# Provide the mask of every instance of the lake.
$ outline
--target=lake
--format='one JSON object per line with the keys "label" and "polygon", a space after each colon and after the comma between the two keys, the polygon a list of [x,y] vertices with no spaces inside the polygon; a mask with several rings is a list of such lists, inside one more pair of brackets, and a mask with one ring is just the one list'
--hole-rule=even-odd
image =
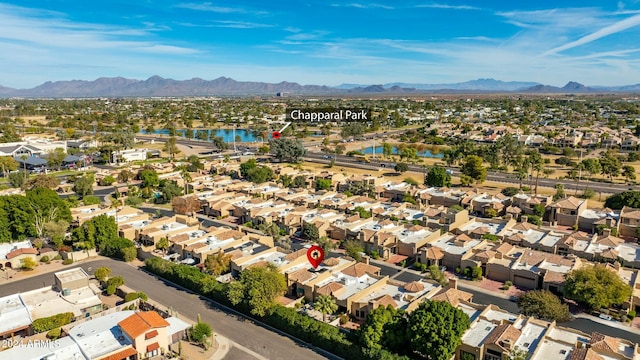
{"label": "lake", "polygon": [[[218,129],[214,130],[210,129],[193,129],[194,135],[193,139],[197,139],[195,135],[199,132],[207,132],[207,139],[212,139],[212,133],[213,131],[213,136],[222,137],[226,143],[233,143],[234,139],[234,129]],[[235,136],[239,136],[241,140],[238,142],[260,142],[260,135],[255,136],[255,134],[248,130],[242,129],[235,129]],[[166,129],[156,129],[152,134],[157,134],[168,135],[169,131]],[[181,129],[176,131],[176,136],[184,138],[186,130]],[[148,131],[142,130],[139,132],[143,134],[148,134]],[[269,136],[265,139],[262,140],[266,142],[269,140]]]}
{"label": "lake", "polygon": [[[424,150],[426,151],[420,151],[416,154],[421,157],[436,158],[443,158],[443,154],[433,154],[428,150]],[[365,154],[373,154],[374,150],[372,146],[359,150]],[[380,156],[381,158],[383,151],[383,146],[376,146],[375,151],[376,156]],[[396,155],[398,154],[398,150],[395,146],[393,147],[392,148],[392,154]]]}

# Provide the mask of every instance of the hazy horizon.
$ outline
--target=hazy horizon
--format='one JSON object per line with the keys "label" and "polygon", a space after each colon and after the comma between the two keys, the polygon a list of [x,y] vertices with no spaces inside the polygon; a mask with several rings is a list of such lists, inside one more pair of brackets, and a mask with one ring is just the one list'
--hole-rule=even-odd
{"label": "hazy horizon", "polygon": [[640,37],[640,1],[565,1],[560,8],[556,2],[546,1],[507,4],[498,1],[466,2],[411,1],[400,4],[391,1],[361,2],[322,1],[292,2],[226,1],[222,2],[149,0],[131,3],[118,0],[105,3],[78,3],[74,1],[5,1],[0,1],[0,44],[4,50],[0,62],[0,85],[20,89],[32,88],[47,81],[74,80],[94,80],[101,77],[121,77],[143,80],[155,75],[176,80],[199,78],[210,80],[223,76],[239,81],[279,82],[284,81],[318,85],[409,83],[456,83],[485,78],[506,81],[534,82],[561,87],[571,80],[590,86],[616,86],[640,83],[640,49],[634,41]]}

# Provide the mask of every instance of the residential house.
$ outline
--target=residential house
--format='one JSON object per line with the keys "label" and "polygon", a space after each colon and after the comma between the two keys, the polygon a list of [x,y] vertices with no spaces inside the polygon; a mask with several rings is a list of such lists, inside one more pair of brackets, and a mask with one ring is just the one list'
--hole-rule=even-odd
{"label": "residential house", "polygon": [[640,233],[637,231],[640,227],[640,209],[633,208],[624,206],[620,212],[619,217],[620,220],[617,224],[618,236],[625,238],[629,238],[634,239],[640,238]]}
{"label": "residential house", "polygon": [[551,226],[564,226],[568,227],[577,226],[579,218],[583,212],[587,209],[587,199],[581,199],[571,196],[557,201],[549,205],[550,209],[550,215],[549,217]]}

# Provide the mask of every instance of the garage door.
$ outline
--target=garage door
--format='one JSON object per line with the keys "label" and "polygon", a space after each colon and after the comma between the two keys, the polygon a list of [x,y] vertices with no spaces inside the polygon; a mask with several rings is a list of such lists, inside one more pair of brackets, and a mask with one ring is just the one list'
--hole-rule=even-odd
{"label": "garage door", "polygon": [[535,279],[526,278],[521,276],[514,276],[514,285],[525,288],[531,289],[535,289],[537,288],[537,284]]}

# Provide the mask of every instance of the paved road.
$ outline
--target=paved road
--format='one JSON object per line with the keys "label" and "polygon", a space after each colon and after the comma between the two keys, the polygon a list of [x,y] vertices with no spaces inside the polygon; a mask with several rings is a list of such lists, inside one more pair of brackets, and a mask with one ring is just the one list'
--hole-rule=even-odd
{"label": "paved road", "polygon": [[[382,161],[379,159],[371,159],[371,163],[361,163],[355,158],[343,155],[328,154],[313,152],[308,152],[304,159],[305,161],[321,163],[329,163],[330,160],[325,158],[327,156],[335,156],[335,166],[345,166],[364,169],[368,170],[377,171],[388,168],[391,161]],[[625,191],[631,189],[636,190],[640,190],[640,186],[634,186],[630,185],[601,183],[582,180],[577,188],[580,190],[584,190],[588,182],[588,187],[596,192],[600,192],[608,194]],[[571,180],[564,180],[539,178],[538,187],[555,188],[556,184],[561,183],[565,186],[565,191],[576,190],[576,182]],[[519,182],[513,174],[492,172],[487,172],[487,180],[504,183],[509,183],[518,186]],[[424,172],[424,168],[419,165],[408,165],[409,171],[418,172]],[[461,171],[452,169],[454,175],[459,176]],[[528,185],[528,180],[524,180],[522,185]],[[532,187],[535,186],[535,176],[532,181]],[[381,167],[382,163],[386,165],[386,168]]]}
{"label": "paved road", "polygon": [[[109,259],[101,259],[95,261],[87,262],[80,265],[87,270],[89,266],[94,270],[100,266],[109,266],[113,271],[112,275],[122,275],[125,279],[126,285],[134,289],[145,292],[152,300],[171,307],[187,318],[195,319],[199,313],[203,321],[211,324],[216,332],[268,359],[288,359],[292,360],[307,359],[327,359],[314,351],[298,344],[289,338],[268,330],[253,322],[224,311],[205,299],[177,288],[129,264]],[[54,285],[53,273],[49,273],[0,286],[0,296],[6,296],[12,294],[39,288],[44,285]],[[257,359],[235,346],[225,359],[235,360],[244,359]]]}

